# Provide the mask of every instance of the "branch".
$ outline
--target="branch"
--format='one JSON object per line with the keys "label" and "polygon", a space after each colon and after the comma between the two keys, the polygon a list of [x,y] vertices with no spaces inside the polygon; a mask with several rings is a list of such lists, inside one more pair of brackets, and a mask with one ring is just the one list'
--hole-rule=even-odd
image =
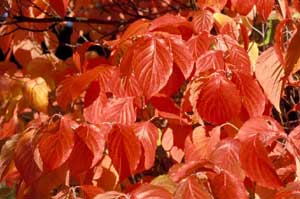
{"label": "branch", "polygon": [[92,18],[76,17],[71,17],[67,16],[62,18],[63,17],[39,18],[34,18],[23,16],[16,16],[11,20],[5,21],[0,23],[2,25],[8,25],[20,23],[27,23],[25,22],[34,23],[52,23],[67,22],[82,23],[101,24],[121,25],[131,23],[137,19],[119,20],[105,20]]}

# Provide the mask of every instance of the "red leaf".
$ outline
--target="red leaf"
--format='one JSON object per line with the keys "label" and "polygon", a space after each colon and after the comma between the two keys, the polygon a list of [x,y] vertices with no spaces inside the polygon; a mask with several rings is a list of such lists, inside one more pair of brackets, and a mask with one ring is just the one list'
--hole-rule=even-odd
{"label": "red leaf", "polygon": [[164,115],[162,116],[166,119],[168,119],[168,127],[172,129],[173,130],[174,140],[174,146],[176,146],[181,149],[185,148],[184,147],[184,142],[188,134],[189,135],[192,131],[192,127],[191,125],[187,123],[187,121],[181,118],[180,117],[180,116],[173,115],[169,115],[172,117],[168,117],[168,115]]}
{"label": "red leaf", "polygon": [[211,11],[204,9],[206,10],[199,11],[194,14],[193,17],[192,23],[193,23],[194,32],[199,33],[204,32],[202,31],[210,32],[213,27],[214,19],[213,20],[213,15]]}
{"label": "red leaf", "polygon": [[165,40],[158,37],[143,37],[134,45],[135,49],[134,54],[135,59],[133,61],[132,65],[135,76],[142,89],[145,96],[149,98],[156,94],[167,84],[168,80],[172,73],[173,58],[172,55],[171,48]]}
{"label": "red leaf", "polygon": [[196,161],[192,161],[185,164],[183,166],[179,165],[177,166],[181,166],[181,167],[174,170],[170,169],[169,174],[172,179],[174,182],[178,182],[187,177],[198,172],[207,171],[211,172],[216,173],[216,171],[219,171],[219,168],[218,168],[210,162],[209,162],[205,160],[198,160]]}
{"label": "red leaf", "polygon": [[81,185],[80,188],[84,194],[84,198],[91,199],[92,199],[97,195],[104,192],[103,191],[101,188],[91,185]]}
{"label": "red leaf", "polygon": [[173,55],[174,61],[174,63],[178,66],[185,78],[186,79],[188,79],[193,69],[194,63],[193,58],[189,50],[187,45],[183,39],[172,36],[169,36],[168,39],[169,39]]}
{"label": "red leaf", "polygon": [[136,78],[133,73],[131,73],[129,74],[124,76],[118,75],[120,74],[115,74],[117,77],[116,81],[114,78],[112,88],[113,94],[119,97],[123,97],[138,96],[138,97],[143,95],[143,91],[142,91],[139,83],[138,83]]}
{"label": "red leaf", "polygon": [[148,184],[142,184],[137,187],[137,188],[133,190],[130,194],[134,199],[171,199],[173,198],[171,193],[163,188],[154,185]]}
{"label": "red leaf", "polygon": [[241,142],[240,157],[241,165],[247,176],[248,176],[262,186],[270,188],[277,188],[281,186],[281,182],[268,156],[267,151],[264,146],[270,145],[272,142],[281,137],[285,137],[285,134],[282,128],[275,120],[270,117],[263,116],[261,117],[253,118],[247,121],[241,128],[237,136],[237,137]]}
{"label": "red leaf", "polygon": [[18,112],[14,111],[13,115],[8,121],[3,123],[0,127],[0,140],[3,140],[10,137],[16,133],[18,125],[18,120],[17,113]]}
{"label": "red leaf", "polygon": [[113,164],[118,172],[120,176],[120,181],[122,181],[127,177],[135,172],[139,163],[141,154],[141,146],[139,141],[132,128],[127,126],[119,125],[115,125],[109,135],[108,140],[108,146],[109,154],[112,160]]}
{"label": "red leaf", "polygon": [[106,94],[102,91],[100,91],[100,86],[98,81],[93,81],[95,82],[92,82],[86,92],[84,102],[84,108],[83,113],[86,121],[91,122],[89,123],[99,124],[99,118],[101,118],[102,112],[104,107],[108,100]]}
{"label": "red leaf", "polygon": [[172,113],[170,114],[180,115],[180,111],[179,108],[171,98],[162,94],[161,94],[153,96],[150,100],[150,102],[159,112]]}
{"label": "red leaf", "polygon": [[251,139],[247,139],[246,141],[242,141],[242,143],[240,153],[240,157],[241,165],[247,176],[249,176],[252,180],[257,182],[259,185],[273,189],[275,189],[281,187],[282,183],[279,178],[270,160],[269,158],[268,160],[268,155],[266,150],[263,145],[263,144],[258,135],[256,135]]}
{"label": "red leaf", "polygon": [[268,116],[260,116],[262,117],[258,117],[252,118],[245,122],[241,128],[240,129],[237,135],[237,138],[243,142],[252,139],[257,135],[264,145],[269,145],[270,143],[278,138],[282,137],[286,137],[286,135],[283,129],[279,123],[275,120],[272,118]]}
{"label": "red leaf", "polygon": [[98,118],[98,121],[105,122],[117,123],[126,124],[130,125],[136,121],[136,113],[134,107],[134,98],[132,97],[126,97],[122,98],[113,98],[109,99],[109,100],[103,109],[101,114],[101,118]]}
{"label": "red leaf", "polygon": [[151,22],[151,26],[149,27],[149,31],[160,31],[167,32],[173,34],[180,34],[184,37],[188,37],[191,35],[192,35],[193,30],[192,29],[192,24],[183,17],[181,16],[177,16],[170,14],[166,14],[162,16],[157,18]]}
{"label": "red leaf", "polygon": [[226,60],[226,62],[231,64],[234,65],[233,67],[247,74],[251,74],[251,64],[249,56],[247,52],[242,47],[235,45],[234,45],[227,51]]}
{"label": "red leaf", "polygon": [[145,122],[135,123],[134,126],[134,130],[136,135],[141,143],[141,147],[142,146],[145,158],[144,167],[146,170],[151,168],[152,167],[154,163],[156,150],[157,146],[157,141],[159,136],[157,127],[154,125],[149,121]]}
{"label": "red leaf", "polygon": [[241,179],[237,178],[226,171],[222,171],[222,172],[218,174],[212,179],[210,184],[215,198],[222,199],[236,198],[237,199],[248,199],[249,197],[246,189]]}
{"label": "red leaf", "polygon": [[99,78],[99,84],[101,85],[101,89],[102,91],[106,91],[108,82],[110,82],[112,74],[114,73],[115,69],[114,67],[104,65],[91,69],[79,76],[74,76],[67,78],[62,82],[58,88],[56,93],[57,97],[57,101],[60,106],[64,108],[66,108],[69,103],[73,100],[79,97],[80,95],[89,85],[92,82],[97,78]]}
{"label": "red leaf", "polygon": [[135,36],[141,35],[147,32],[148,29],[150,25],[150,22],[148,20],[144,19],[140,19],[130,24],[126,30],[124,32],[121,37],[120,41],[122,42]]}
{"label": "red leaf", "polygon": [[75,145],[69,159],[69,164],[70,170],[74,173],[78,173],[93,167],[97,163],[99,162],[103,155],[103,154],[105,147],[105,136],[103,132],[100,132],[100,129],[94,126],[90,125],[82,125],[76,129],[75,134],[76,132],[75,141]]}
{"label": "red leaf", "polygon": [[267,21],[270,14],[273,8],[275,1],[273,0],[257,0],[256,3],[257,12],[260,14],[264,21]]}
{"label": "red leaf", "polygon": [[299,160],[300,158],[300,132],[299,134],[300,130],[300,125],[298,126],[291,132],[290,133],[288,137],[289,143],[288,141],[288,145],[291,145],[293,149],[295,155]]}
{"label": "red leaf", "polygon": [[213,39],[211,38],[207,32],[204,32],[196,36],[192,36],[188,41],[187,44],[194,59],[196,59],[200,56],[205,52],[208,51]]}
{"label": "red leaf", "polygon": [[[183,84],[185,80],[185,78],[180,68],[175,64],[173,66],[173,70],[171,75],[167,83],[160,91],[160,93],[164,94],[168,96],[173,96],[180,88]],[[150,100],[154,97],[158,95],[154,95]]]}
{"label": "red leaf", "polygon": [[209,70],[213,70],[224,69],[225,64],[224,61],[223,57],[223,53],[222,51],[218,51],[212,50],[203,54],[197,59],[196,64],[196,71],[194,75],[197,76],[201,73],[206,71]]}
{"label": "red leaf", "polygon": [[297,45],[300,41],[300,24],[299,26],[298,24],[297,29],[293,36],[289,42],[289,43],[286,56],[285,59],[286,63],[285,64],[285,74],[288,75],[292,72],[296,72],[295,69],[297,65],[296,65],[299,60],[300,56],[300,52],[299,45]]}
{"label": "red leaf", "polygon": [[251,11],[257,0],[246,0],[248,1],[242,0],[231,0],[232,5],[238,13],[242,15],[246,15]]}
{"label": "red leaf", "polygon": [[253,117],[260,116],[264,113],[266,103],[266,99],[262,90],[256,80],[249,74],[248,74],[241,72],[237,72],[233,71],[233,76],[232,80],[237,86],[239,88],[242,100],[242,103],[244,107],[247,111],[250,117]]}
{"label": "red leaf", "polygon": [[257,60],[255,73],[258,81],[262,87],[267,97],[274,106],[278,112],[282,112],[280,110],[280,105],[279,105],[282,92],[283,88],[284,82],[282,79],[284,75],[284,71],[280,63],[274,50],[272,47],[262,53]]}
{"label": "red leaf", "polygon": [[230,139],[224,139],[226,140],[222,140],[216,148],[216,149],[211,155],[210,160],[216,165],[223,169],[227,170],[232,175],[241,180],[244,180],[244,173],[241,167],[240,162],[239,154],[240,150],[240,143],[238,140]]}
{"label": "red leaf", "polygon": [[122,199],[127,195],[116,191],[109,191],[107,192],[101,193],[95,196],[93,199],[120,199],[118,198]]}
{"label": "red leaf", "polygon": [[49,0],[50,6],[56,11],[59,16],[60,14],[60,17],[64,17],[66,14],[69,2],[69,0]]}
{"label": "red leaf", "polygon": [[277,55],[279,60],[282,65],[285,65],[285,63],[284,59],[283,54],[286,50],[285,42],[286,39],[284,35],[286,27],[290,26],[288,25],[294,22],[290,21],[292,20],[286,19],[281,21],[280,22],[276,27],[276,29],[274,39],[274,49]]}
{"label": "red leaf", "polygon": [[203,182],[195,176],[193,175],[184,179],[179,183],[175,193],[174,199],[212,199],[214,198],[210,193],[208,189],[209,189],[205,183],[205,181]]}
{"label": "red leaf", "polygon": [[185,162],[187,162],[199,160],[204,159],[208,160],[211,154],[215,149],[217,144],[220,140],[220,127],[216,127],[212,132],[211,130],[210,136],[207,136],[204,128],[202,127],[198,127],[196,128],[195,128],[192,134],[192,137],[188,137],[185,142]]}
{"label": "red leaf", "polygon": [[15,163],[16,167],[20,173],[21,176],[25,181],[29,186],[31,184],[41,176],[42,172],[35,160],[35,147],[33,143],[34,131],[32,130],[23,135],[19,140],[16,146],[15,151]]}
{"label": "red leaf", "polygon": [[300,10],[300,2],[296,0],[293,0],[293,4],[297,11],[299,12]]}
{"label": "red leaf", "polygon": [[209,122],[217,124],[223,123],[229,120],[240,113],[241,107],[240,93],[234,84],[230,81],[223,75],[219,73],[215,73],[202,87],[196,104],[196,108],[200,117]]}
{"label": "red leaf", "polygon": [[287,184],[285,188],[279,189],[276,194],[275,199],[296,199],[300,198],[300,182],[298,181],[294,182],[291,182]]}
{"label": "red leaf", "polygon": [[74,144],[74,134],[71,126],[71,122],[70,120],[63,117],[61,117],[61,118],[56,124],[56,129],[44,133],[40,139],[38,146],[41,157],[43,162],[43,166],[45,169],[52,170],[57,168],[61,166],[69,157],[72,151]]}
{"label": "red leaf", "polygon": [[202,7],[211,7],[219,11],[221,11],[225,6],[227,2],[227,0],[199,0],[197,1],[199,6]]}

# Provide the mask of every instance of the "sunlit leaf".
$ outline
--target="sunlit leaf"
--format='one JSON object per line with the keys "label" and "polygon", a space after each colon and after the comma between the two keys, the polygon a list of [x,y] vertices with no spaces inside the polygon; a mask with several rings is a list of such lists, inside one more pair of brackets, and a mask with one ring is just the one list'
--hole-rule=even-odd
{"label": "sunlit leaf", "polygon": [[256,64],[255,74],[258,81],[262,87],[267,97],[274,106],[278,112],[281,112],[279,102],[280,104],[280,100],[282,93],[283,86],[284,84],[284,80],[282,79],[284,75],[284,70],[280,63],[274,50],[272,47],[262,53],[259,57]]}
{"label": "sunlit leaf", "polygon": [[144,37],[135,44],[134,58],[132,65],[135,76],[142,89],[145,96],[149,98],[158,93],[161,88],[167,84],[168,78],[171,76],[172,70],[173,57],[171,52],[171,48],[167,42],[163,39],[158,37]]}

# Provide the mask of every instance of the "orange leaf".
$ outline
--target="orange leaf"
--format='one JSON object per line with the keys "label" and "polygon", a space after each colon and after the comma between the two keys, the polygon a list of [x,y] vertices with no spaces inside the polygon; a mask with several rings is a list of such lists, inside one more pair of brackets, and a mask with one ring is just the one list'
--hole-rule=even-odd
{"label": "orange leaf", "polygon": [[74,133],[71,126],[71,122],[68,118],[60,117],[62,118],[58,121],[57,121],[56,125],[57,130],[55,129],[49,132],[45,131],[41,138],[38,145],[39,151],[43,162],[43,166],[45,169],[52,170],[57,168],[61,166],[69,157],[72,151],[74,144]]}

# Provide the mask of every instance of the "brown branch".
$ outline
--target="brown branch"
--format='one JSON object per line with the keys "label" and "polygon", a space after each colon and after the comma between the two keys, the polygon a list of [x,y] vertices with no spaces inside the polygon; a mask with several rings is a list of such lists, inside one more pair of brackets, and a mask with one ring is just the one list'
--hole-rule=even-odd
{"label": "brown branch", "polygon": [[20,23],[27,23],[25,22],[34,23],[54,23],[67,22],[82,23],[101,24],[121,25],[131,23],[137,19],[119,20],[105,20],[92,18],[76,17],[71,17],[67,16],[62,18],[63,17],[39,18],[34,18],[23,16],[16,16],[11,20],[5,21],[0,23],[2,25],[8,25]]}

